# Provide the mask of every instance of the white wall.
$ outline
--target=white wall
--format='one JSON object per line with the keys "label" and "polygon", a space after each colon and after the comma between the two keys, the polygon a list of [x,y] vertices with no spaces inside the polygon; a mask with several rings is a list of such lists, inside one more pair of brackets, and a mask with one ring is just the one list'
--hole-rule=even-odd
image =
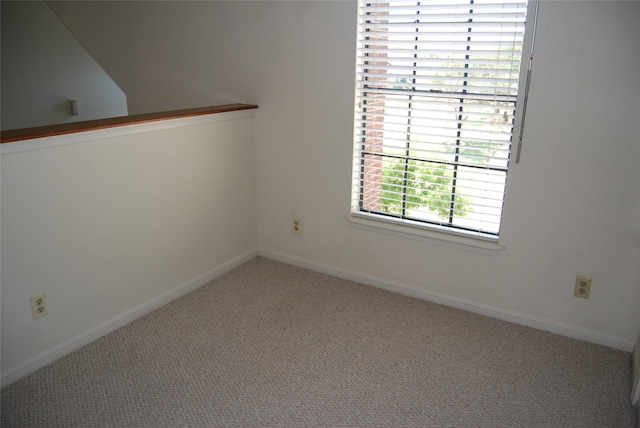
{"label": "white wall", "polygon": [[[174,120],[2,145],[1,169],[2,195],[1,217],[2,298],[1,303],[2,371],[3,383],[8,383],[71,350],[210,280],[224,271],[256,255],[256,218],[254,120],[253,110]],[[37,320],[32,319],[29,297],[41,292],[46,293],[49,315]],[[75,143],[25,151],[14,151],[44,140],[50,145],[59,142]]]}
{"label": "white wall", "polygon": [[[1,94],[1,127],[5,130],[128,115],[126,95],[65,27],[45,3],[41,1],[2,1],[1,6]],[[78,104],[78,115],[72,116],[67,113],[66,103],[67,99],[75,99]]]}
{"label": "white wall", "polygon": [[[511,167],[501,240],[506,249],[493,256],[356,229],[345,222],[350,200],[356,2],[303,2],[99,3],[57,3],[52,5],[65,22],[127,91],[131,109],[137,112],[218,101],[255,102],[261,106],[256,118],[258,238],[262,254],[387,286],[399,286],[418,295],[630,350],[640,323],[640,291],[637,264],[640,254],[638,177],[640,173],[639,83],[640,59],[636,54],[640,31],[640,3],[621,1],[543,1],[540,10],[538,37],[522,162]],[[594,277],[589,301],[572,297],[576,273]],[[301,215],[305,234],[296,237],[290,233],[290,214]],[[167,87],[164,93],[152,90],[158,87]]]}

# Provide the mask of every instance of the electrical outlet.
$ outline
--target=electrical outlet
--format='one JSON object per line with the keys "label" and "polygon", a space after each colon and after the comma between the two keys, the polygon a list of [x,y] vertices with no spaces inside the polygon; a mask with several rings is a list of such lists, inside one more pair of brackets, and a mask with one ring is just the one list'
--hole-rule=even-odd
{"label": "electrical outlet", "polygon": [[33,319],[37,319],[42,317],[48,315],[48,311],[45,292],[40,294],[30,297]]}
{"label": "electrical outlet", "polygon": [[300,216],[294,215],[292,217],[292,233],[295,234],[302,234],[302,227],[301,220]]}
{"label": "electrical outlet", "polygon": [[589,297],[592,280],[592,278],[578,275],[576,278],[576,280],[574,292],[574,296],[583,298],[588,299]]}

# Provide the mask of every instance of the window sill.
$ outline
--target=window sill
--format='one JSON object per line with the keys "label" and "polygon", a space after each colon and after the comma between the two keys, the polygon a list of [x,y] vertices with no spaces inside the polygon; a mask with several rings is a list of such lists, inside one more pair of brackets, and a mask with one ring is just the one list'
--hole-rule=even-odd
{"label": "window sill", "polygon": [[352,213],[346,216],[346,220],[354,227],[361,229],[377,232],[414,240],[475,252],[488,255],[497,255],[499,251],[503,250],[505,247],[499,244],[496,238],[485,236],[479,233],[474,233],[456,232],[431,226],[426,227],[410,221],[396,220],[389,220],[383,217],[371,214],[356,213]]}

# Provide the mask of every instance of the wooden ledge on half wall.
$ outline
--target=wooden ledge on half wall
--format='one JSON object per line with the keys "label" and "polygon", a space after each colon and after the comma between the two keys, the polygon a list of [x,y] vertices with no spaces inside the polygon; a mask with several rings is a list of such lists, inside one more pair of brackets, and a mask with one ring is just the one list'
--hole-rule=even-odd
{"label": "wooden ledge on half wall", "polygon": [[238,104],[232,104],[186,109],[126,116],[60,124],[28,128],[0,131],[0,143],[6,143],[30,139],[46,137],[90,131],[102,129],[163,120],[236,111],[254,109],[258,108],[258,105],[248,104]]}

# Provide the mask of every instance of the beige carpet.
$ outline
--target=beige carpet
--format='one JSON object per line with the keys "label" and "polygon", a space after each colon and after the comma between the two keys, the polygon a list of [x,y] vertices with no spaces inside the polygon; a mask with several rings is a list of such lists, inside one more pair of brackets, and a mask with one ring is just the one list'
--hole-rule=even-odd
{"label": "beige carpet", "polygon": [[253,427],[258,426],[445,427],[635,427],[635,410],[630,404],[630,354],[399,295],[271,261],[259,257],[211,283],[130,324],[2,390],[1,427]]}

